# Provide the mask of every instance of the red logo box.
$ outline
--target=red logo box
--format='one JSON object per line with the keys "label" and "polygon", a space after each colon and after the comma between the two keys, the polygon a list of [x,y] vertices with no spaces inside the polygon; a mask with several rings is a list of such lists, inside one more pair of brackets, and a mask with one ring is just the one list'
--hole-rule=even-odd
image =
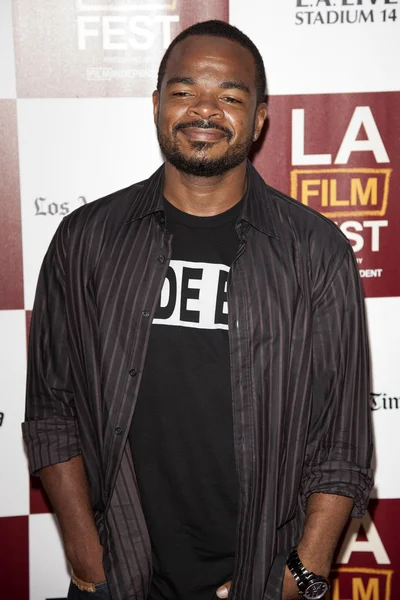
{"label": "red logo box", "polygon": [[400,296],[400,263],[396,249],[400,232],[400,204],[398,200],[400,185],[400,115],[397,109],[400,99],[399,92],[282,96],[273,96],[270,100],[270,122],[265,142],[255,155],[255,164],[268,183],[335,221],[350,240],[356,255],[366,295],[371,297]]}

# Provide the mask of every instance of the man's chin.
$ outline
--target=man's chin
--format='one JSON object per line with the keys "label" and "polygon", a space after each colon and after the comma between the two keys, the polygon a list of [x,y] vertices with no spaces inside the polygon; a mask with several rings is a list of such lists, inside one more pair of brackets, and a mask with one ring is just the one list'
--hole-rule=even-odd
{"label": "man's chin", "polygon": [[222,175],[240,164],[243,160],[243,158],[239,161],[227,162],[223,157],[220,159],[200,158],[186,158],[174,156],[165,156],[166,160],[172,164],[177,170],[189,175],[208,178]]}
{"label": "man's chin", "polygon": [[175,167],[180,172],[198,177],[213,177],[222,175],[236,167],[246,159],[251,143],[251,138],[239,146],[234,148],[224,149],[222,144],[213,142],[197,141],[192,142],[190,149],[184,148],[176,144],[172,144],[165,136],[159,135],[159,139],[160,147],[167,161]]}

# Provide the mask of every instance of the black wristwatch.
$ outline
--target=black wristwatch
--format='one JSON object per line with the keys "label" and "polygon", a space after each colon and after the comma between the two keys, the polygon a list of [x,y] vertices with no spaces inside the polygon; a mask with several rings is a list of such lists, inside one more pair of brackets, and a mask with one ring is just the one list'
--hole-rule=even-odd
{"label": "black wristwatch", "polygon": [[293,549],[290,554],[287,561],[287,565],[295,580],[299,590],[300,595],[307,600],[319,600],[325,597],[325,595],[328,591],[330,586],[328,580],[324,577],[309,571],[305,568],[299,557],[296,549]]}

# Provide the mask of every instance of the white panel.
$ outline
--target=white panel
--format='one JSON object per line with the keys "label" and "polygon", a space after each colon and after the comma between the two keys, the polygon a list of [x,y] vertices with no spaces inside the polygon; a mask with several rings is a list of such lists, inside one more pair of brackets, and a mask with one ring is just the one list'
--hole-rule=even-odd
{"label": "white panel", "polygon": [[65,556],[60,534],[55,516],[50,514],[29,515],[29,568],[30,590],[30,600],[43,600],[47,598],[66,598],[68,589],[70,577],[69,572],[69,568]]}
{"label": "white panel", "polygon": [[26,364],[26,334],[25,311],[0,311],[0,377],[1,385],[0,412],[3,413],[2,424],[0,428],[0,479],[1,483],[0,504],[0,517],[9,516],[25,515],[29,514],[29,479],[27,461],[23,445],[21,429],[21,423],[24,419]]}
{"label": "white panel", "polygon": [[400,498],[400,478],[396,475],[398,471],[398,458],[400,454],[400,378],[399,359],[400,337],[399,321],[400,309],[400,298],[368,298],[366,302],[371,351],[372,377],[372,392],[375,396],[374,410],[372,411],[374,428],[375,444],[376,467],[374,496],[381,498]]}
{"label": "white panel", "polygon": [[12,20],[11,0],[1,0],[0,3],[0,98],[6,99],[16,97],[15,67],[13,37]]}
{"label": "white panel", "polygon": [[66,99],[18,100],[19,144],[22,218],[25,306],[27,310],[32,307],[37,278],[41,262],[52,236],[63,216],[81,205],[83,196],[89,202],[148,177],[163,161],[158,147],[152,115],[152,103],[150,98],[118,99]]}
{"label": "white panel", "polygon": [[[258,47],[264,59],[269,81],[270,94],[332,93],[374,91],[395,91],[400,89],[400,70],[398,66],[400,30],[400,5],[396,0],[389,5],[382,0],[373,1],[339,0],[334,2],[328,0],[254,0],[250,3],[240,0],[230,0],[230,23],[244,31]],[[314,22],[319,12],[324,24],[318,22],[314,25],[300,24],[296,14],[301,12],[306,23],[309,18]],[[335,14],[339,15],[337,23],[327,24],[328,17],[333,22]],[[346,23],[347,15],[350,21],[358,17],[359,21],[353,24]],[[369,20],[371,14],[374,22],[363,22],[363,13]],[[391,20],[392,11],[396,12],[397,20]],[[308,17],[306,13],[313,13],[312,17]]]}

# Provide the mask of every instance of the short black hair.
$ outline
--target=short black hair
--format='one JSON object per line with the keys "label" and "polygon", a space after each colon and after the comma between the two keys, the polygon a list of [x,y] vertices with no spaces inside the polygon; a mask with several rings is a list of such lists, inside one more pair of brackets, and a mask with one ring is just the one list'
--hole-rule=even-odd
{"label": "short black hair", "polygon": [[205,35],[225,38],[236,42],[250,51],[254,59],[256,70],[256,78],[257,100],[258,103],[264,102],[267,91],[267,86],[265,69],[262,57],[259,51],[250,38],[237,28],[223,21],[217,20],[210,20],[197,23],[184,30],[176,37],[172,41],[166,51],[161,61],[159,68],[157,82],[157,90],[160,91],[163,78],[165,74],[168,59],[174,47],[180,42],[191,36]]}

